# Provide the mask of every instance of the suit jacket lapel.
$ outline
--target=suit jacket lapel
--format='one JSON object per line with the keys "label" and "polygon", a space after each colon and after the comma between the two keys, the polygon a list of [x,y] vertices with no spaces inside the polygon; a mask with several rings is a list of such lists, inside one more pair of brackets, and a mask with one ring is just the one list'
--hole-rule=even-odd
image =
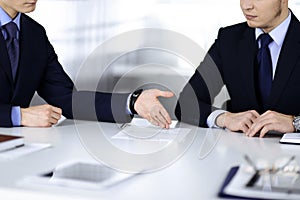
{"label": "suit jacket lapel", "polygon": [[2,52],[0,55],[0,69],[4,70],[7,75],[7,77],[10,83],[13,85],[12,74],[10,63],[8,55],[6,48],[6,43],[3,37],[2,33],[0,33],[0,48]]}
{"label": "suit jacket lapel", "polygon": [[257,99],[255,87],[255,76],[254,72],[255,68],[254,69],[255,64],[256,54],[257,45],[256,42],[254,29],[250,28],[246,28],[244,33],[239,43],[237,51],[238,51],[238,56],[237,58],[239,67],[241,67],[243,71],[241,79],[242,82],[246,81],[243,85],[247,86],[246,87],[244,91],[248,93],[249,102],[251,102],[253,109],[259,110],[259,105]]}
{"label": "suit jacket lapel", "polygon": [[300,35],[299,37],[300,29],[300,23],[292,13],[292,18],[286,35],[285,40],[281,49],[280,56],[279,54],[278,62],[272,86],[270,97],[269,99],[271,108],[275,106],[278,99],[285,88],[286,85],[293,70],[300,55]]}

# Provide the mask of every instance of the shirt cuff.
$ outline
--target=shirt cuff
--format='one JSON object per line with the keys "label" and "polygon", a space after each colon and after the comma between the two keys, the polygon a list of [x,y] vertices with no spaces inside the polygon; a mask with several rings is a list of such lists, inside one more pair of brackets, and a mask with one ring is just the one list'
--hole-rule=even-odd
{"label": "shirt cuff", "polygon": [[133,93],[129,94],[128,98],[127,96],[126,109],[126,113],[130,115],[133,115],[130,109],[130,98],[132,94]]}
{"label": "shirt cuff", "polygon": [[11,118],[13,126],[20,126],[21,124],[21,117],[20,106],[13,106],[12,109],[11,114]]}
{"label": "shirt cuff", "polygon": [[218,126],[216,124],[216,118],[220,115],[226,112],[225,110],[217,110],[213,112],[208,116],[207,121],[207,126],[210,128],[223,128]]}

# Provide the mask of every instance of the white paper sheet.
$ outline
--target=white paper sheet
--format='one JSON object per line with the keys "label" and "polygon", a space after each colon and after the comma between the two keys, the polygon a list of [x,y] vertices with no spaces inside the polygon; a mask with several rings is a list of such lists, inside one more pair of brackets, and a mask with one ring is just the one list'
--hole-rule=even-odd
{"label": "white paper sheet", "polygon": [[51,147],[53,145],[46,143],[25,143],[25,145],[17,148],[10,149],[6,151],[0,152],[0,160],[10,160],[23,156],[39,151],[40,151],[43,149]]}
{"label": "white paper sheet", "polygon": [[163,142],[161,141],[167,142],[172,141],[176,138],[179,142],[180,141],[190,132],[190,129],[186,128],[181,128],[163,129],[159,129],[151,127],[142,127],[132,126],[128,126],[122,130],[112,137],[112,139],[131,140],[137,140],[152,141],[156,141]]}

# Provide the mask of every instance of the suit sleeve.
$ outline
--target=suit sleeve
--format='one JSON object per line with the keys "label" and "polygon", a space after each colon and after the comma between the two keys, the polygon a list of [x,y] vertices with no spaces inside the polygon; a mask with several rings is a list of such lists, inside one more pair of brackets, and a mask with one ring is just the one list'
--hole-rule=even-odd
{"label": "suit sleeve", "polygon": [[95,120],[107,122],[119,122],[121,123],[131,121],[131,116],[126,113],[126,102],[129,94],[116,94],[86,91],[77,91],[72,81],[64,71],[63,68],[59,62],[56,53],[47,38],[47,43],[48,61],[44,77],[42,83],[38,89],[38,94],[50,104],[61,108],[65,117],[70,119]]}
{"label": "suit sleeve", "polygon": [[0,104],[0,126],[3,127],[12,127],[13,125],[11,119],[11,114],[12,106],[10,105],[4,104]]}
{"label": "suit sleeve", "polygon": [[220,37],[222,29],[220,29],[218,37],[213,45],[212,45],[204,59],[200,64],[193,75],[185,86],[180,94],[176,107],[175,112],[176,116],[180,121],[199,126],[204,127],[208,127],[206,122],[207,118],[216,108],[212,106],[215,97],[220,91],[224,85],[222,75],[222,58],[220,52]]}

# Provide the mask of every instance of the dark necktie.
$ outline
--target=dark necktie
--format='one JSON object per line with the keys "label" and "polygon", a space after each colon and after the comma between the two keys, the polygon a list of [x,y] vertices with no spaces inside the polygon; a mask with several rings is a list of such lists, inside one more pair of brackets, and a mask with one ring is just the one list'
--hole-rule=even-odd
{"label": "dark necktie", "polygon": [[257,59],[258,63],[258,75],[259,89],[259,93],[261,100],[261,101],[263,108],[266,108],[267,101],[271,90],[272,84],[272,64],[270,52],[268,46],[273,40],[270,36],[269,34],[265,33],[260,35],[258,39],[260,39],[261,47],[258,51]]}
{"label": "dark necktie", "polygon": [[19,43],[17,37],[18,29],[17,25],[14,22],[10,22],[4,26],[5,31],[6,29],[7,35],[6,44],[10,61],[11,65],[13,79],[14,81],[17,71],[18,67],[19,55]]}

